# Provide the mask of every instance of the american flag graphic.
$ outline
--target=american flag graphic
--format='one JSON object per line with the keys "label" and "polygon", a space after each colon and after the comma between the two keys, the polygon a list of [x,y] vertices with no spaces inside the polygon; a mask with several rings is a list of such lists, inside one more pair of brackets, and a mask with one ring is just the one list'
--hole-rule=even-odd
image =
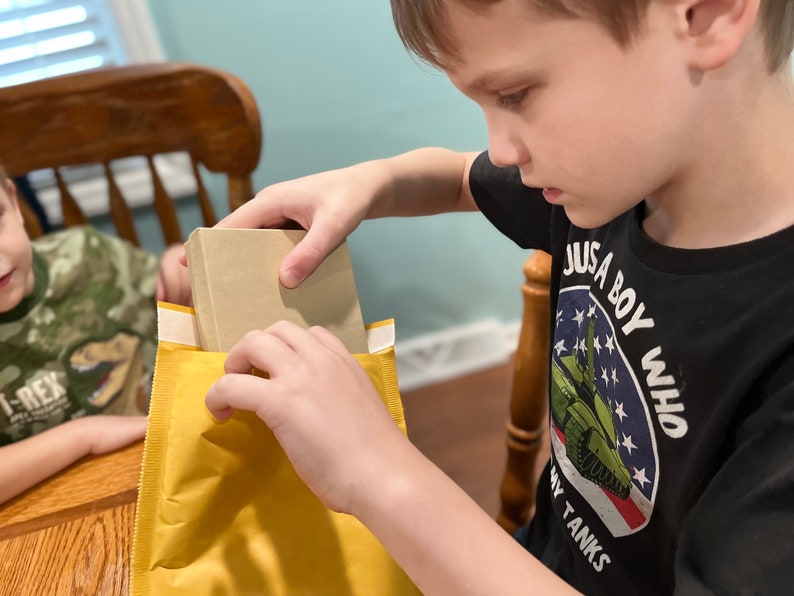
{"label": "american flag graphic", "polygon": [[591,505],[614,536],[623,536],[637,531],[646,525],[652,512],[658,481],[658,457],[651,415],[634,372],[626,360],[608,310],[594,298],[588,287],[573,287],[561,290],[555,315],[555,331],[552,348],[552,445],[558,467],[573,486]]}

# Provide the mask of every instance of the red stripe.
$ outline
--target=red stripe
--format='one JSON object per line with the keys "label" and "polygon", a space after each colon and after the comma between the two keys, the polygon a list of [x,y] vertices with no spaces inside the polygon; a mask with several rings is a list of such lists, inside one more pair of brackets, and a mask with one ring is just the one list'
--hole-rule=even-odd
{"label": "red stripe", "polygon": [[620,515],[621,515],[629,527],[633,530],[641,526],[645,523],[646,519],[644,515],[631,498],[622,500],[611,492],[607,491],[602,488],[602,492],[610,499]]}
{"label": "red stripe", "polygon": [[[646,519],[643,513],[631,499],[622,500],[611,492],[601,488],[602,492],[608,497],[615,507],[618,512],[625,521],[629,527],[633,530],[641,526],[645,523]],[[561,443],[565,445],[565,436],[557,426],[553,424],[552,427]]]}

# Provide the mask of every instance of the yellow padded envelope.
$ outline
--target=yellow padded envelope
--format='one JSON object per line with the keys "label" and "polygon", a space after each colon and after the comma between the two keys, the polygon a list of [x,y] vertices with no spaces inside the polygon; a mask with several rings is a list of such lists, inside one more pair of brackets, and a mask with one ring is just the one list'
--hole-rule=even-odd
{"label": "yellow padded envelope", "polygon": [[[353,517],[326,509],[299,478],[269,429],[253,413],[237,412],[227,422],[217,423],[203,404],[206,391],[222,374],[226,354],[199,350],[192,309],[160,303],[160,339],[138,501],[131,570],[131,593],[136,596],[177,594],[206,595],[272,594],[277,595],[408,595],[420,593],[370,532]],[[371,354],[355,355],[377,388],[397,424],[406,431],[397,384],[393,348],[393,322],[387,321],[367,328]]]}

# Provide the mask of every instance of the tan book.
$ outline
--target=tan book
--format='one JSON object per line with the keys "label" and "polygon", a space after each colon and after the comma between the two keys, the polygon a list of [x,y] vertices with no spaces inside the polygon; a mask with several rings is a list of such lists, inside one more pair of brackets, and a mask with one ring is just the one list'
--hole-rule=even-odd
{"label": "tan book", "polygon": [[305,280],[295,289],[287,289],[278,280],[278,268],[283,258],[305,235],[305,231],[298,230],[198,228],[190,236],[185,246],[201,347],[209,351],[227,352],[250,330],[263,329],[280,320],[289,320],[304,328],[317,325],[327,328],[343,341],[352,353],[368,353],[367,341],[347,245],[343,243]]}

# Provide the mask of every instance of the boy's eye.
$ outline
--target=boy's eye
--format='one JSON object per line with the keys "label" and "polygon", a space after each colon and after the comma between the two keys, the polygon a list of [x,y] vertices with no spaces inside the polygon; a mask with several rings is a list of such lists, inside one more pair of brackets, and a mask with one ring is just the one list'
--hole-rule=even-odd
{"label": "boy's eye", "polygon": [[528,94],[530,88],[526,88],[517,92],[506,95],[498,95],[498,106],[505,108],[515,108],[519,106]]}

